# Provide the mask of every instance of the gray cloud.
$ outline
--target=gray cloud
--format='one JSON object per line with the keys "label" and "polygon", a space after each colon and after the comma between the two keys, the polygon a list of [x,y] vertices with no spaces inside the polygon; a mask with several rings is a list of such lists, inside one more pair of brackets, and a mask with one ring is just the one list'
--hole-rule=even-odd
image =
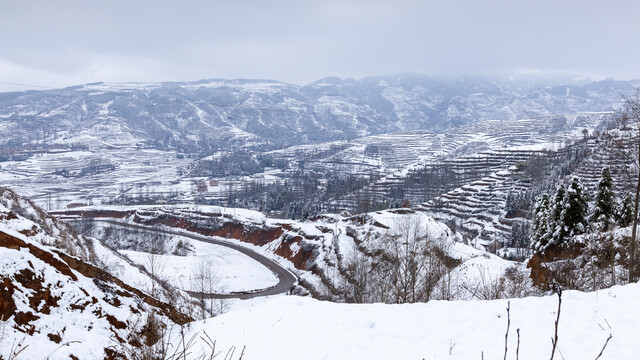
{"label": "gray cloud", "polygon": [[[302,84],[330,75],[353,77],[411,71],[433,74],[487,74],[520,71],[567,71],[598,77],[632,78],[640,76],[640,32],[637,25],[640,3],[625,0],[599,1],[528,1],[495,0],[423,1],[291,1],[287,0],[259,1],[0,1],[0,81],[48,86],[63,86],[92,81],[144,81],[189,80],[214,77],[229,78],[268,78]],[[19,89],[14,85],[0,85],[0,90]]]}

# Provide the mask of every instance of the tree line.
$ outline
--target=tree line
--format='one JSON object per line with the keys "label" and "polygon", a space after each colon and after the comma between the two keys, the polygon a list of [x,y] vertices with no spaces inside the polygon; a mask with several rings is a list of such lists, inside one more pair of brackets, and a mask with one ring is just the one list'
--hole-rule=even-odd
{"label": "tree line", "polygon": [[531,240],[533,249],[538,252],[543,253],[552,245],[561,246],[575,236],[596,231],[606,232],[616,225],[624,227],[629,226],[633,218],[633,204],[630,194],[615,195],[613,182],[609,167],[604,167],[602,171],[595,196],[591,196],[585,189],[579,177],[573,177],[567,188],[563,183],[559,185],[552,196],[545,194],[541,195],[536,202],[532,222]]}

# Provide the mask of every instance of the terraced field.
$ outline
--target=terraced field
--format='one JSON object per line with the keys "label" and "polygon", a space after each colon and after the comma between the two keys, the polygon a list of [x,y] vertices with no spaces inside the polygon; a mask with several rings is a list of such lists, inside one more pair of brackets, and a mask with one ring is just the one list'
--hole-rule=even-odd
{"label": "terraced field", "polygon": [[[446,222],[475,244],[489,247],[494,240],[505,244],[511,237],[513,222],[524,221],[525,212],[507,217],[507,194],[525,194],[529,192],[534,196],[544,190],[539,186],[551,186],[552,190],[558,183],[540,184],[516,170],[515,165],[521,164],[531,157],[536,156],[552,159],[572,158],[567,153],[568,149],[564,148],[554,152],[515,150],[504,150],[485,154],[483,166],[478,161],[463,157],[450,162],[456,165],[458,170],[469,169],[470,178],[489,172],[491,174],[469,182],[420,204],[416,208],[426,212],[438,219]],[[575,169],[568,168],[559,174],[566,180],[572,176],[578,176],[587,190],[594,193],[604,166],[610,167],[619,197],[629,192],[637,180],[637,175],[630,171],[630,163],[611,142],[601,138],[582,141],[579,145],[588,155],[576,164]]]}
{"label": "terraced field", "polygon": [[[319,188],[327,187],[327,179],[333,176],[350,176],[366,179],[363,187],[330,199],[324,211],[369,211],[390,206],[399,206],[398,200],[407,200],[413,206],[447,222],[458,230],[469,240],[481,245],[508,240],[514,219],[505,217],[505,204],[508,193],[526,192],[530,185],[529,180],[512,174],[514,167],[534,156],[554,156],[561,153],[568,144],[594,132],[609,117],[610,113],[585,113],[568,116],[545,116],[532,119],[508,121],[484,121],[443,133],[419,131],[370,136],[348,141],[336,141],[313,145],[301,145],[264,153],[287,164],[285,168],[265,168],[264,172],[244,176],[212,177],[188,175],[194,160],[175,152],[143,148],[130,144],[114,147],[97,146],[75,151],[67,150],[35,154],[23,161],[6,161],[1,164],[0,182],[35,200],[46,209],[64,208],[85,204],[117,203],[121,201],[148,203],[162,197],[178,203],[192,203],[197,199],[223,204],[230,195],[245,196],[247,189],[256,189],[256,204],[264,198],[258,189],[270,185],[277,185],[304,194],[304,187],[295,180],[305,173],[317,179]],[[591,187],[597,180],[603,163],[614,164],[613,175],[621,178],[625,173],[618,155],[596,140],[591,140],[589,147],[594,149],[593,157],[575,171]]]}

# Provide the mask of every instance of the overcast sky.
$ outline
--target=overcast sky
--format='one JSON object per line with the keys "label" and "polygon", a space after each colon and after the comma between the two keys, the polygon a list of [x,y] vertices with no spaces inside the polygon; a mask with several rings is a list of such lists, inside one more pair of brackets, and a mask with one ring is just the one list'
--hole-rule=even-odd
{"label": "overcast sky", "polygon": [[331,0],[193,1],[100,1],[0,0],[0,91],[28,89],[11,83],[48,87],[58,87],[97,81],[175,81],[211,78],[261,78],[303,84],[328,76],[357,78],[410,71],[428,74],[498,74],[514,72],[569,72],[599,78],[611,77],[628,79],[640,77],[640,0],[561,0],[335,1]]}

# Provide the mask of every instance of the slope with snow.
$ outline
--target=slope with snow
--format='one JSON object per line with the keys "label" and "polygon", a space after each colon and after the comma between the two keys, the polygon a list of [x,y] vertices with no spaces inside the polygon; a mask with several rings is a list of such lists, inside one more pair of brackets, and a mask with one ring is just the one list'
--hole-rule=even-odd
{"label": "slope with snow", "polygon": [[[375,304],[338,304],[306,298],[281,296],[248,303],[222,316],[192,325],[192,333],[207,333],[221,350],[236,347],[236,354],[245,346],[244,358],[253,359],[369,359],[503,359],[505,351],[505,335],[507,331],[507,307],[510,302],[510,322],[507,359],[545,359],[550,357],[552,345],[549,339],[554,336],[554,323],[557,317],[558,301],[556,295],[507,300],[479,301],[432,301],[427,303],[395,305]],[[640,327],[640,309],[637,305],[640,289],[639,283],[588,293],[569,291],[563,292],[558,332],[558,347],[555,358],[574,359],[596,359],[608,337],[613,335],[600,359],[633,360],[640,354],[640,344],[637,340],[637,332]],[[192,347],[194,357],[207,348],[201,341]]]}
{"label": "slope with snow", "polygon": [[[50,246],[106,271],[110,275],[127,281],[129,285],[137,287],[144,291],[148,291],[148,285],[155,282],[148,271],[141,268],[119,253],[96,239],[79,234],[74,228],[45,212],[28,199],[20,196],[8,188],[0,188],[0,207],[14,215],[0,218],[0,225],[12,231],[9,235],[28,234],[31,239],[45,246]],[[160,286],[154,296],[163,301],[170,302],[183,309],[189,309],[191,301],[187,294],[172,286]]]}
{"label": "slope with snow", "polygon": [[[76,359],[121,357],[141,346],[140,341],[153,341],[149,331],[144,329],[155,316],[160,327],[166,329],[173,324],[184,324],[192,320],[188,315],[184,315],[168,304],[160,301],[129,285],[105,270],[114,267],[105,265],[108,260],[116,261],[122,271],[134,273],[137,269],[103,247],[94,248],[98,243],[78,236],[65,226],[6,189],[2,189],[0,200],[0,281],[3,285],[0,291],[0,357],[12,358],[19,351],[19,358],[69,358]],[[180,293],[171,294],[176,304],[180,304]]]}
{"label": "slope with snow", "polygon": [[[448,267],[445,271],[462,276],[475,287],[484,281],[494,283],[510,268],[519,268],[518,264],[507,261],[460,242],[462,237],[455,234],[445,225],[422,213],[406,209],[384,211],[354,216],[326,215],[307,221],[271,219],[258,212],[240,209],[229,209],[212,206],[108,206],[80,208],[56,213],[60,217],[92,217],[98,219],[116,219],[127,222],[164,227],[196,233],[238,243],[273,259],[297,274],[302,285],[316,296],[351,301],[374,301],[374,299],[356,299],[360,280],[355,278],[354,267],[363,266],[372,270],[387,267],[394,257],[405,254],[404,240],[416,245],[414,251],[429,252],[426,257],[443,266]],[[434,285],[433,297],[466,299],[475,297],[475,290],[448,276],[437,275],[430,280],[442,282]],[[109,231],[100,231],[93,234],[111,243],[109,239],[101,236]],[[192,261],[193,257],[186,257],[175,261]],[[386,301],[391,301],[391,296],[384,294]],[[116,247],[125,245],[114,242]],[[441,266],[439,272],[445,272]]]}
{"label": "slope with snow", "polygon": [[214,79],[191,82],[161,83],[96,83],[55,90],[7,93],[0,97],[0,117],[6,124],[0,131],[10,146],[32,144],[59,145],[80,144],[92,147],[147,143],[157,146],[198,150],[227,147],[256,148],[351,139],[369,135],[418,130],[440,131],[487,120],[501,120],[508,121],[535,118],[541,116],[612,110],[612,106],[620,101],[620,93],[630,92],[637,83],[628,81],[610,81],[576,82],[567,78],[562,87],[555,81],[542,80],[537,84],[513,87],[512,80],[481,78],[431,78],[418,74],[401,74],[392,76],[369,77],[360,80],[328,78],[303,86],[265,80],[224,80]]}

